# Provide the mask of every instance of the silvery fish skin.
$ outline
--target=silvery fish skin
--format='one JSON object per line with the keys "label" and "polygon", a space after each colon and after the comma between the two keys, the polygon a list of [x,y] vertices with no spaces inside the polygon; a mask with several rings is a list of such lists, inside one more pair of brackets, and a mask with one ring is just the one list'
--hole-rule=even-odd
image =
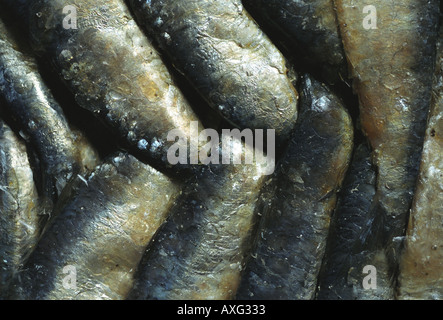
{"label": "silvery fish skin", "polygon": [[443,130],[443,29],[440,29],[439,39],[437,49],[437,61],[434,79],[433,96],[427,127],[419,177],[415,194],[407,231],[404,250],[402,254],[400,266],[398,299],[412,299],[425,300],[434,299],[441,300],[443,296],[443,280],[441,272],[443,264],[442,243],[443,238],[441,221],[443,214],[443,156],[443,142],[442,138]]}
{"label": "silvery fish skin", "polygon": [[[107,125],[134,150],[139,152],[152,166],[160,170],[165,170],[171,167],[167,159],[167,151],[173,143],[166,138],[171,130],[180,130],[185,137],[189,136],[190,121],[199,121],[163,63],[159,55],[135,23],[123,0],[108,0],[99,2],[88,0],[37,0],[29,3],[30,30],[34,49],[43,56],[51,60],[60,76],[64,80],[80,106],[92,112]],[[76,11],[76,29],[66,29],[66,22],[70,21],[73,7]],[[188,168],[185,164],[172,168],[183,171]],[[63,11],[68,5],[71,10]]]}
{"label": "silvery fish skin", "polygon": [[271,39],[278,39],[290,54],[294,56],[296,65],[299,69],[308,67],[309,71],[318,70],[317,75],[332,85],[347,77],[347,69],[346,60],[341,39],[338,28],[338,24],[334,7],[332,0],[244,0],[243,2],[246,8],[259,23],[271,29]]}
{"label": "silvery fish skin", "polygon": [[29,147],[35,152],[37,160],[33,165],[38,167],[39,174],[36,178],[38,190],[50,203],[55,202],[69,180],[77,174],[84,174],[92,170],[99,161],[99,157],[95,150],[89,143],[84,135],[71,129],[60,106],[45,83],[40,75],[37,63],[24,44],[18,42],[2,20],[0,20],[0,94],[7,103],[2,107],[8,111],[19,125],[20,129],[27,138]]}
{"label": "silvery fish skin", "polygon": [[298,95],[289,78],[285,58],[244,9],[240,0],[229,0],[225,1],[207,0],[178,1],[172,0],[129,0],[130,4],[140,25],[144,27],[147,34],[155,40],[161,50],[178,70],[186,77],[198,92],[208,101],[209,105],[232,124],[240,128],[261,129],[274,129],[278,142],[286,141],[297,117],[297,105]]}
{"label": "silvery fish skin", "polygon": [[163,174],[142,163],[130,155],[118,153],[97,168],[86,182],[77,178],[70,198],[44,233],[36,248],[25,265],[15,279],[11,288],[10,299],[47,299],[52,300],[77,299],[81,300],[124,299],[132,285],[134,272],[147,245],[159,227],[164,221],[171,206],[180,191],[179,185],[173,182]]}
{"label": "silvery fish skin", "polygon": [[[377,168],[377,189],[371,209],[377,220],[373,223],[380,226],[378,234],[374,233],[374,241],[385,247],[394,280],[398,269],[398,260],[406,227],[417,178],[431,96],[432,76],[435,63],[435,47],[437,32],[439,8],[439,2],[434,0],[402,0],[393,2],[381,0],[371,1],[371,13],[365,10],[366,4],[351,0],[335,0],[341,33],[355,91],[358,95],[360,103],[360,119],[362,129],[369,141],[373,151],[373,163]],[[371,18],[373,22],[365,21],[367,17]]]}
{"label": "silvery fish skin", "polygon": [[257,237],[257,243],[242,277],[237,299],[273,299],[278,300],[313,299],[316,287],[316,282],[325,248],[331,214],[335,206],[338,192],[350,161],[353,145],[353,131],[352,120],[340,100],[328,88],[306,74],[300,88],[300,110],[299,119],[290,142],[272,177],[271,190],[271,199],[261,196],[262,217]]}
{"label": "silvery fish skin", "polygon": [[[325,254],[322,264],[322,269],[319,276],[316,300],[385,300],[394,298],[394,289],[388,276],[388,267],[385,255],[378,247],[372,247],[371,236],[375,228],[373,222],[375,217],[368,215],[376,190],[376,171],[371,162],[371,149],[364,143],[356,146],[350,167],[343,184],[335,211],[332,217]],[[364,270],[367,265],[375,266],[376,270],[376,288],[365,289],[363,285],[367,271]]]}
{"label": "silvery fish skin", "polygon": [[2,120],[0,120],[0,297],[3,297],[12,278],[36,244],[40,231],[39,202],[36,188],[34,184],[33,175],[27,156],[26,146]]}
{"label": "silvery fish skin", "polygon": [[[240,274],[251,246],[251,235],[255,227],[258,217],[255,212],[255,205],[261,188],[267,179],[260,162],[238,164],[205,166],[199,176],[187,186],[170,213],[168,220],[148,247],[137,272],[135,285],[127,299],[145,299],[176,300],[178,299],[207,300],[233,299],[240,280]],[[245,156],[252,154],[253,149],[236,138],[230,142],[233,151],[232,156],[238,155],[243,148]]]}

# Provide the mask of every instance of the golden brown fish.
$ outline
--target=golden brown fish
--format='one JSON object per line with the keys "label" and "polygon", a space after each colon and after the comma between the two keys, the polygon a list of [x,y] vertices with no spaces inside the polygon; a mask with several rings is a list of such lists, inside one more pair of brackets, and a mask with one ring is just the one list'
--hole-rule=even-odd
{"label": "golden brown fish", "polygon": [[375,232],[373,241],[386,250],[392,274],[396,272],[400,250],[407,223],[408,214],[411,204],[417,177],[431,96],[432,76],[435,63],[435,48],[439,10],[439,2],[435,0],[403,0],[395,1],[373,0],[368,8],[366,3],[353,0],[335,0],[341,33],[355,91],[359,97],[361,126],[369,141],[373,151],[373,163],[377,169],[377,177],[376,192],[371,209],[376,219],[373,223],[379,226],[379,232]]}
{"label": "golden brown fish", "polygon": [[443,228],[441,223],[443,215],[443,93],[443,29],[440,29],[439,40],[437,50],[437,61],[434,79],[433,96],[425,138],[423,153],[421,161],[420,172],[409,221],[405,243],[405,247],[401,258],[398,299],[439,300],[443,299],[443,278],[441,273],[443,266]]}

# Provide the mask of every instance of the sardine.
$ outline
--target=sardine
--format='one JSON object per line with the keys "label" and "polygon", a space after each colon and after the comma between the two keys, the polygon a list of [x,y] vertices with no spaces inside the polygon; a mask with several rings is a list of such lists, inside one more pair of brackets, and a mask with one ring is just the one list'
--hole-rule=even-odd
{"label": "sardine", "polygon": [[270,29],[271,40],[276,41],[284,47],[287,55],[291,56],[298,70],[303,69],[322,78],[330,85],[336,84],[347,77],[347,69],[346,60],[340,35],[334,6],[332,0],[243,0],[245,7],[258,22],[263,26]]}
{"label": "sardine", "polygon": [[40,233],[40,208],[37,190],[34,183],[32,171],[28,159],[26,147],[24,142],[16,136],[14,132],[0,119],[0,297],[3,298],[10,282],[12,278],[24,262],[28,255],[36,245],[38,237]]}
{"label": "sardine", "polygon": [[[143,299],[178,300],[176,299],[206,300],[232,299],[235,295],[240,279],[240,274],[251,246],[251,235],[259,218],[254,211],[259,192],[267,178],[259,162],[245,163],[239,164],[205,166],[199,176],[184,189],[183,194],[171,210],[167,221],[148,247],[137,271],[135,285],[127,299]],[[233,138],[229,143],[232,159],[243,152],[246,158],[252,155],[253,148],[247,144],[242,144],[241,140]]]}
{"label": "sardine", "polygon": [[[123,0],[107,0],[99,3],[89,0],[39,0],[29,2],[30,31],[33,48],[37,54],[51,61],[61,78],[75,96],[78,105],[92,112],[112,129],[115,134],[131,148],[131,153],[137,153],[158,170],[166,170],[172,167],[167,158],[167,151],[175,141],[168,141],[168,133],[173,130],[179,131],[188,138],[191,121],[199,121],[194,112],[172,78],[161,58],[132,18]],[[189,167],[183,164],[172,168],[183,172]]]}
{"label": "sardine", "polygon": [[83,134],[78,131],[74,131],[69,125],[62,109],[41,77],[38,65],[35,59],[27,49],[25,44],[18,41],[2,20],[0,20],[0,95],[6,102],[4,108],[18,124],[20,130],[27,140],[29,147],[36,155],[32,164],[39,174],[36,178],[39,193],[52,204],[57,200],[68,181],[77,174],[85,175],[92,170],[99,161],[99,157],[94,148]]}
{"label": "sardine", "polygon": [[15,278],[11,287],[10,299],[49,299],[53,300],[72,299],[98,300],[103,299],[124,299],[132,285],[134,272],[147,245],[159,227],[164,221],[171,205],[179,194],[180,186],[164,175],[127,154],[118,153],[97,168],[87,180],[77,179],[72,187],[73,194],[44,233],[36,248]]}
{"label": "sardine", "polygon": [[371,233],[376,232],[376,227],[373,223],[375,217],[369,215],[370,210],[376,190],[376,171],[371,162],[371,151],[365,142],[356,147],[351,164],[340,193],[337,205],[331,220],[325,255],[322,264],[322,269],[319,276],[316,300],[361,300],[392,299],[394,291],[388,276],[388,266],[384,252],[377,247],[371,247]]}
{"label": "sardine", "polygon": [[433,69],[435,64],[435,48],[439,10],[439,0],[406,0],[394,1],[374,0],[369,5],[352,0],[335,0],[340,29],[355,91],[359,96],[361,126],[371,145],[373,152],[373,163],[377,168],[377,177],[376,192],[370,214],[376,217],[375,225],[379,226],[379,232],[375,232],[373,241],[385,248],[393,280],[398,270],[398,259],[404,236],[417,178],[431,95]]}
{"label": "sardine", "polygon": [[189,81],[214,110],[233,125],[241,129],[274,129],[279,144],[287,139],[296,119],[298,95],[287,74],[288,70],[285,58],[244,9],[240,0],[229,0],[225,1],[207,0],[178,1],[172,0],[129,0],[130,4],[138,22],[173,64]]}
{"label": "sardine", "polygon": [[437,61],[434,79],[433,96],[427,127],[419,177],[415,194],[407,231],[404,250],[402,254],[400,266],[398,299],[440,300],[443,298],[443,280],[441,271],[443,267],[443,230],[441,222],[443,215],[443,92],[443,31],[441,27],[437,49]]}
{"label": "sardine", "polygon": [[335,206],[338,192],[350,161],[353,145],[353,130],[352,121],[341,100],[326,87],[309,75],[305,75],[300,88],[300,110],[299,119],[290,142],[272,177],[275,182],[273,189],[273,198],[269,201],[267,197],[261,198],[263,216],[260,222],[257,244],[247,265],[237,297],[239,299],[273,299],[277,300],[300,299],[313,299],[316,286],[316,282],[325,248],[328,233],[330,217]]}

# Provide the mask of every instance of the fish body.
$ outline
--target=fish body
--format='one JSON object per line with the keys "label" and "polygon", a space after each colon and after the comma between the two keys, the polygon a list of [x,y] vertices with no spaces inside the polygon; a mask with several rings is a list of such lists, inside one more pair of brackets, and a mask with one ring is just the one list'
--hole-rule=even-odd
{"label": "fish body", "polygon": [[240,0],[218,1],[195,0],[183,2],[171,0],[140,1],[136,0],[129,2],[138,22],[158,46],[162,53],[169,58],[175,68],[181,72],[214,110],[218,111],[222,117],[238,128],[263,129],[274,129],[278,143],[286,141],[296,119],[298,95],[289,78],[285,58],[244,9]]}
{"label": "fish body", "polygon": [[[251,246],[251,235],[259,218],[255,212],[255,205],[261,188],[267,179],[265,172],[259,162],[245,164],[213,165],[205,166],[198,177],[186,187],[169,214],[168,219],[147,249],[137,271],[135,285],[127,299],[149,299],[172,300],[184,299],[197,300],[221,300],[234,298],[240,279],[240,275]],[[252,148],[238,139],[232,139],[230,143],[233,156],[244,152],[245,156],[251,155]]]}
{"label": "fish body", "polygon": [[[381,300],[394,299],[394,289],[388,276],[388,265],[383,251],[376,247],[371,247],[372,243],[367,241],[376,228],[373,223],[375,217],[370,215],[370,210],[376,190],[376,171],[371,160],[371,149],[364,143],[357,146],[354,151],[353,158],[338,199],[337,206],[332,217],[322,269],[319,276],[316,300]],[[375,287],[365,288],[367,273],[365,266],[373,266],[377,272],[371,276],[376,276]]]}
{"label": "fish body", "polygon": [[[66,84],[79,106],[90,111],[113,131],[133,153],[137,153],[159,170],[166,170],[172,167],[167,158],[167,151],[174,141],[168,141],[168,133],[176,129],[188,138],[191,121],[200,121],[175,83],[159,55],[131,17],[130,13],[123,0],[109,0],[100,2],[85,0],[38,0],[29,4],[30,36],[34,51],[51,62],[60,78]],[[189,168],[185,164],[173,167],[182,172]],[[73,28],[72,21],[76,23]]]}
{"label": "fish body", "polygon": [[401,257],[399,278],[398,299],[439,300],[443,298],[443,292],[442,288],[443,282],[441,271],[443,266],[442,243],[442,227],[440,222],[443,215],[443,200],[442,196],[443,188],[443,142],[442,138],[443,128],[443,30],[440,29],[437,51],[437,61],[435,70],[432,102],[427,125],[418,181],[409,220],[404,249]]}
{"label": "fish body", "polygon": [[26,137],[29,148],[36,155],[33,159],[33,165],[38,173],[35,176],[39,193],[51,203],[55,202],[70,179],[77,174],[85,174],[94,168],[99,161],[97,152],[89,143],[86,137],[78,131],[74,131],[69,125],[63,111],[39,73],[39,65],[24,43],[19,42],[4,22],[0,20],[0,95],[5,101],[3,109],[8,112],[17,123],[22,133]]}
{"label": "fish body", "polygon": [[310,76],[305,75],[300,90],[300,112],[298,121],[289,144],[272,177],[271,191],[260,199],[262,216],[256,242],[256,246],[242,276],[242,283],[237,295],[237,299],[268,299],[285,300],[313,299],[316,287],[316,283],[325,249],[331,215],[336,203],[337,194],[349,164],[353,146],[353,130],[351,118],[340,100],[325,86]]}
{"label": "fish body", "polygon": [[40,221],[40,203],[38,197],[37,190],[34,183],[33,174],[28,158],[25,143],[19,138],[15,134],[1,119],[0,122],[0,297],[4,297],[10,282],[24,262],[29,254],[35,246],[41,230]]}
{"label": "fish body", "polygon": [[271,29],[270,38],[275,39],[284,46],[289,55],[294,59],[294,63],[298,69],[307,69],[310,73],[314,72],[332,86],[347,77],[347,71],[346,58],[338,28],[338,24],[333,1],[329,0],[247,0],[243,2],[248,11],[264,26]]}
{"label": "fish body", "polygon": [[170,207],[179,193],[180,187],[164,175],[127,154],[119,153],[114,155],[98,167],[87,180],[77,179],[72,183],[71,194],[54,219],[44,232],[37,246],[20,272],[13,281],[9,298],[14,299],[39,300],[67,300],[77,299],[81,300],[124,299],[132,285],[132,277],[146,247],[158,228],[165,220]]}
{"label": "fish body", "polygon": [[404,236],[417,178],[431,96],[432,78],[435,61],[435,48],[437,33],[439,6],[439,1],[418,0],[384,1],[380,0],[372,1],[370,7],[353,0],[335,0],[339,24],[354,90],[359,99],[361,127],[369,142],[373,151],[373,163],[377,169],[376,193],[370,210],[376,218],[375,224],[381,228],[374,235],[373,242],[384,248],[390,264],[390,272],[394,280],[398,267],[398,259],[402,243],[400,239]]}

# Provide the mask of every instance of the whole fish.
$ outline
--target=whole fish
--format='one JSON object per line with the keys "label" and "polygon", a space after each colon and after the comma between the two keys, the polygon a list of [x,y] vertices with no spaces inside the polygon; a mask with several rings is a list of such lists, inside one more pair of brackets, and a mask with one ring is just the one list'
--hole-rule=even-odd
{"label": "whole fish", "polygon": [[111,299],[124,299],[132,285],[132,277],[146,246],[165,219],[170,207],[179,193],[180,187],[164,175],[127,154],[118,153],[97,168],[87,180],[76,179],[73,183],[71,195],[47,229],[27,262],[14,279],[9,299],[49,299],[53,300],[70,299],[86,299],[90,300]]}
{"label": "whole fish", "polygon": [[370,210],[375,218],[374,224],[380,227],[378,231],[373,233],[373,241],[385,248],[393,280],[398,270],[398,260],[416,182],[426,126],[426,120],[430,104],[433,70],[435,62],[435,48],[439,10],[439,0],[409,0],[389,1],[379,0],[371,1],[370,5],[352,0],[335,0],[339,24],[355,92],[358,94],[360,105],[360,120],[362,129],[369,141],[373,151],[373,163],[377,169],[376,193]]}
{"label": "whole fish", "polygon": [[40,232],[40,205],[36,189],[33,178],[33,174],[28,159],[25,143],[14,134],[7,124],[0,120],[0,298],[3,298],[10,282],[12,278],[24,262],[28,255],[35,246]]}
{"label": "whole fish", "polygon": [[23,42],[17,41],[14,35],[1,19],[0,21],[0,95],[5,101],[4,110],[8,112],[17,123],[22,133],[27,139],[29,147],[36,155],[33,165],[38,168],[36,178],[39,193],[51,203],[55,202],[70,179],[77,174],[86,174],[95,167],[99,160],[99,156],[83,134],[78,131],[74,131],[69,125],[62,109],[43,80],[39,72],[39,68],[35,58],[31,55]]}
{"label": "whole fish", "polygon": [[297,69],[301,68],[316,74],[331,85],[336,84],[347,77],[347,64],[339,31],[333,0],[243,0],[245,7],[260,24],[267,28],[271,29],[270,36],[272,40],[282,44],[293,59]]}
{"label": "whole fish", "polygon": [[437,60],[434,78],[433,97],[427,127],[419,177],[415,194],[407,231],[404,250],[401,257],[398,294],[398,299],[439,300],[443,299],[443,278],[441,272],[443,265],[443,230],[441,222],[443,215],[443,132],[443,29],[440,29],[437,51]]}
{"label": "whole fish", "polygon": [[[343,184],[335,210],[331,220],[325,255],[322,264],[322,269],[319,276],[316,296],[317,300],[360,300],[393,299],[394,290],[388,277],[388,269],[386,257],[380,248],[371,246],[370,235],[377,230],[373,223],[375,217],[368,215],[376,190],[376,171],[371,162],[371,151],[365,142],[356,147],[350,167]],[[367,275],[376,276],[372,284],[376,287],[366,286],[365,279]],[[364,267],[373,265],[375,272],[371,275]]]}
{"label": "whole fish", "polygon": [[155,42],[163,53],[169,58],[175,68],[181,72],[208,103],[233,125],[242,129],[274,129],[279,144],[287,140],[296,120],[298,95],[289,78],[285,58],[244,9],[240,0],[219,1],[215,0],[194,0],[185,2],[172,0],[128,0],[138,22]]}
{"label": "whole fish", "polygon": [[272,177],[274,183],[271,200],[266,197],[261,197],[263,217],[260,222],[257,243],[242,277],[237,299],[313,299],[316,287],[316,282],[325,248],[328,233],[330,217],[335,206],[338,192],[350,161],[353,145],[353,130],[352,121],[341,100],[326,87],[309,75],[305,75],[300,88],[300,109],[299,118],[290,142]]}
{"label": "whole fish", "polygon": [[[147,249],[137,271],[135,285],[127,299],[150,299],[173,300],[181,299],[202,300],[232,299],[235,295],[240,279],[240,274],[251,246],[251,235],[259,218],[254,211],[259,192],[267,178],[259,161],[250,163],[205,166],[199,176],[185,188],[182,195],[172,209],[168,219]],[[240,139],[225,141],[233,151],[228,155],[234,159],[237,155],[252,156],[253,149],[250,145],[242,143]]]}
{"label": "whole fish", "polygon": [[65,82],[80,106],[90,111],[110,127],[116,135],[125,141],[132,153],[136,152],[145,159],[154,167],[160,170],[172,169],[182,172],[190,168],[185,164],[172,167],[167,158],[167,152],[174,142],[168,140],[168,132],[175,130],[188,138],[190,134],[190,122],[199,121],[185,98],[175,83],[160,56],[136,24],[123,0],[108,0],[99,2],[88,0],[39,0],[29,2],[29,21],[31,38],[34,50],[43,57],[51,61],[60,77]]}

